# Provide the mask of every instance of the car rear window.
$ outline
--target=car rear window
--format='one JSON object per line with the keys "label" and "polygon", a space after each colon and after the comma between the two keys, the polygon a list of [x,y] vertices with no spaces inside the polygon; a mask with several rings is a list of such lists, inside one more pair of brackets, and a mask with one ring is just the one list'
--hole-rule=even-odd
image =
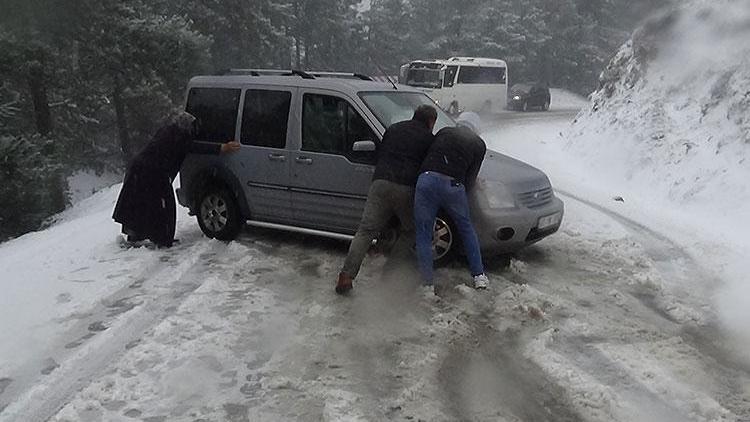
{"label": "car rear window", "polygon": [[234,139],[237,115],[241,91],[240,89],[215,88],[193,88],[189,91],[186,111],[196,117],[198,126],[197,140],[208,142],[224,142]]}

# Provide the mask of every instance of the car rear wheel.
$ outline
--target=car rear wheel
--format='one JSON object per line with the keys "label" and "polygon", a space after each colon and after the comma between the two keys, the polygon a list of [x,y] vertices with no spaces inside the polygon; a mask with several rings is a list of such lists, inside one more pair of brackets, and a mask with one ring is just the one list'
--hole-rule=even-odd
{"label": "car rear wheel", "polygon": [[240,210],[233,194],[227,188],[210,188],[200,197],[199,208],[197,217],[200,228],[207,237],[227,241],[235,239],[241,230],[243,222]]}

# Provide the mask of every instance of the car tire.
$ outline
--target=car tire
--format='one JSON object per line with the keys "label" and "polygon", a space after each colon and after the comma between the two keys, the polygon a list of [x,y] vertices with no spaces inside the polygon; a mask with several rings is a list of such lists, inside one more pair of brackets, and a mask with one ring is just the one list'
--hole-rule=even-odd
{"label": "car tire", "polygon": [[545,111],[549,111],[550,107],[550,101],[548,100],[546,100],[542,107],[542,110]]}
{"label": "car tire", "polygon": [[210,187],[200,196],[198,204],[198,211],[196,215],[200,228],[207,237],[225,241],[234,240],[241,230],[244,222],[238,205],[235,197],[226,187]]}
{"label": "car tire", "polygon": [[436,219],[434,228],[433,239],[433,261],[435,266],[443,266],[454,260],[459,249],[458,234],[454,224],[447,216],[441,213]]}
{"label": "car tire", "polygon": [[[447,264],[455,259],[459,245],[458,244],[457,232],[451,220],[446,216],[442,214],[436,218],[433,236],[433,261],[434,265],[439,267]],[[396,224],[389,223],[388,227],[381,232],[377,239],[374,250],[378,253],[391,254],[400,237],[400,231],[396,220]],[[438,241],[443,247],[436,252]],[[414,245],[412,245],[412,252],[415,253]]]}
{"label": "car tire", "polygon": [[524,102],[521,109],[523,112],[527,112],[529,108],[529,106],[528,101],[524,101]]}

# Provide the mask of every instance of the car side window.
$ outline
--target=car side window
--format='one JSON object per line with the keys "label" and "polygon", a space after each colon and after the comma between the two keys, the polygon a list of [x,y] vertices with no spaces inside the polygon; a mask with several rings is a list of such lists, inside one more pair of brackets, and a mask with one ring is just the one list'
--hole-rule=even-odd
{"label": "car side window", "polygon": [[361,115],[349,104],[347,104],[347,151],[346,156],[353,162],[368,164],[375,164],[377,156],[375,151],[353,151],[352,149],[355,142],[366,141],[373,141],[377,146],[377,139],[373,131]]}
{"label": "car side window", "polygon": [[505,68],[499,67],[487,67],[465,66],[462,65],[458,76],[458,83],[465,84],[502,84],[506,83],[506,79]]}
{"label": "car side window", "polygon": [[284,149],[286,144],[287,129],[291,99],[291,93],[287,91],[259,90],[246,90],[243,111],[240,143],[248,145]]}
{"label": "car side window", "polygon": [[234,138],[241,89],[213,88],[193,88],[189,91],[186,111],[196,117],[198,128],[196,139],[205,142],[225,142]]}
{"label": "car side window", "polygon": [[375,163],[375,152],[356,152],[352,150],[354,142],[363,141],[370,141],[377,142],[376,136],[364,119],[346,100],[333,96],[317,94],[304,94],[303,99],[302,140],[302,151],[326,153],[345,156],[351,161],[361,163]]}

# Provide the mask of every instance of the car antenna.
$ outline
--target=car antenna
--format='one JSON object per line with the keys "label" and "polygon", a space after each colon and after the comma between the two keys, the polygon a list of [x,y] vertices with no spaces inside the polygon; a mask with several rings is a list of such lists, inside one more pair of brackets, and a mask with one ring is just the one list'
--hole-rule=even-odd
{"label": "car antenna", "polygon": [[387,75],[387,74],[379,64],[378,62],[371,58],[371,59],[377,68],[380,72],[391,84],[392,85],[394,90],[398,90],[397,86],[391,78],[391,77]]}

